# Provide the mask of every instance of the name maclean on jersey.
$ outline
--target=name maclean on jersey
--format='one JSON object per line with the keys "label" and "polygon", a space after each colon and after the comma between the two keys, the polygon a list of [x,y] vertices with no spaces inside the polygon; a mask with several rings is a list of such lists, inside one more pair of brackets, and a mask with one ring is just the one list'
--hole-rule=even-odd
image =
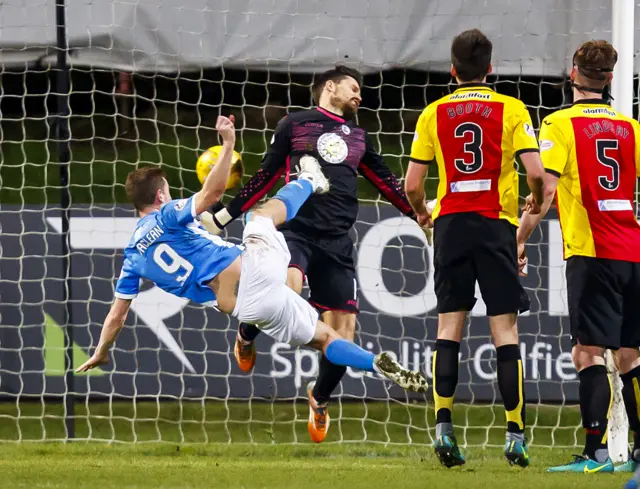
{"label": "name maclean on jersey", "polygon": [[150,246],[161,236],[166,232],[159,226],[155,226],[136,244],[136,248],[140,254],[144,254],[148,248]]}
{"label": "name maclean on jersey", "polygon": [[491,94],[484,93],[478,92],[468,92],[462,93],[452,95],[448,100],[464,100],[472,98],[476,99],[487,100],[491,100]]}

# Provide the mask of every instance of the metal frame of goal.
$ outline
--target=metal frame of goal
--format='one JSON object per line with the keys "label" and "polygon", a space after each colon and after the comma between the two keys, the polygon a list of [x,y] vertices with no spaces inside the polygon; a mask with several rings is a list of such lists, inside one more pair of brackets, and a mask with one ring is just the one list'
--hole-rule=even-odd
{"label": "metal frame of goal", "polygon": [[[635,7],[633,0],[612,0],[612,43],[619,56],[612,82],[613,108],[629,116],[633,116],[634,61],[634,29]],[[608,351],[607,358],[607,367],[613,376],[612,383],[614,390],[614,401],[611,413],[610,430],[608,441],[608,446],[612,460],[616,462],[626,461],[628,457],[628,446],[629,426],[623,403],[621,391],[622,384],[614,364],[613,356]]]}

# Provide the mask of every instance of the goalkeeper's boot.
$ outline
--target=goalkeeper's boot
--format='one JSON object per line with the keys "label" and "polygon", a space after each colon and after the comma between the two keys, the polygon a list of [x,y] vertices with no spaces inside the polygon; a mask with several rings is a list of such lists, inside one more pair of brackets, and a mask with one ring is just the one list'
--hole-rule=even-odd
{"label": "goalkeeper's boot", "polygon": [[422,393],[427,392],[428,384],[426,379],[419,371],[412,371],[405,368],[396,361],[387,352],[383,352],[375,356],[374,361],[374,367],[376,371],[394,382],[406,390]]}
{"label": "goalkeeper's boot", "polygon": [[638,466],[637,462],[630,457],[627,461],[619,465],[614,468],[614,472],[629,473],[634,473],[638,467]]}
{"label": "goalkeeper's boot", "polygon": [[310,182],[313,186],[315,193],[323,194],[328,192],[330,187],[329,181],[322,171],[320,164],[315,157],[309,155],[305,155],[301,157],[297,166],[298,171],[297,174],[297,179],[304,179]]}
{"label": "goalkeeper's boot", "polygon": [[609,457],[603,464],[584,455],[574,455],[574,461],[566,465],[553,467],[548,469],[548,472],[565,472],[588,473],[614,473],[614,466],[612,461]]}
{"label": "goalkeeper's boot", "polygon": [[245,372],[251,372],[255,366],[256,360],[256,351],[255,342],[247,342],[241,339],[238,333],[236,337],[234,348],[234,355],[240,369]]}
{"label": "goalkeeper's boot", "polygon": [[330,422],[330,417],[328,413],[328,403],[319,404],[313,396],[313,392],[315,385],[315,381],[311,381],[307,386],[307,392],[309,404],[309,410],[308,431],[312,440],[316,443],[322,442],[325,438],[329,428]]}
{"label": "goalkeeper's boot", "polygon": [[528,448],[524,440],[507,439],[504,450],[504,454],[506,459],[510,465],[517,465],[523,468],[529,466],[530,460],[528,452]]}
{"label": "goalkeeper's boot", "polygon": [[435,452],[441,464],[448,468],[465,464],[465,459],[458,446],[455,436],[451,435],[443,434],[434,441],[434,448]]}

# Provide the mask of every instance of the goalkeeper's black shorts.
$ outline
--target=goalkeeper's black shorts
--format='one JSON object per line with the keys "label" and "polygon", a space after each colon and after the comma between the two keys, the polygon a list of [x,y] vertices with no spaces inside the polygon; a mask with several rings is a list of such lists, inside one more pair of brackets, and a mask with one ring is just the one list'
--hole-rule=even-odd
{"label": "goalkeeper's black shorts", "polygon": [[437,217],[434,224],[434,281],[438,313],[445,313],[471,310],[476,303],[475,290],[477,281],[487,309],[487,316],[495,316],[511,313],[526,312],[529,308],[529,299],[519,280],[515,226],[503,219],[493,219],[474,213],[457,213]]}
{"label": "goalkeeper's black shorts", "polygon": [[572,345],[579,344],[587,346],[597,346],[615,350],[621,347],[635,348],[640,346],[640,264],[626,261],[580,256],[573,256],[567,259],[566,267],[567,293]]}
{"label": "goalkeeper's black shorts", "polygon": [[341,311],[358,314],[358,303],[356,273],[353,254],[354,246],[351,237],[347,234],[335,237],[311,237],[288,230],[282,230],[291,255],[289,266],[300,270],[306,278],[310,289],[309,303],[321,313],[325,311]]}

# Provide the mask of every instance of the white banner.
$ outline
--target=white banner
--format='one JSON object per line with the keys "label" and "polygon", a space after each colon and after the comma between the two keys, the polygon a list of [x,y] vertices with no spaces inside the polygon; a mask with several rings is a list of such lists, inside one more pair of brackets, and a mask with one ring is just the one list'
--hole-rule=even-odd
{"label": "white banner", "polygon": [[[223,66],[237,68],[303,72],[320,72],[339,62],[350,63],[366,72],[402,67],[432,71],[449,71],[451,39],[464,29],[481,28],[494,42],[493,67],[498,74],[560,76],[566,74],[572,54],[580,43],[591,38],[611,39],[611,0],[392,0],[233,0],[149,0],[130,2],[106,0],[67,0],[67,30],[71,53],[70,62],[76,65],[133,71],[172,72],[198,71],[202,68]],[[15,0],[0,3],[0,64],[24,68],[24,64],[38,60],[55,63],[56,30],[54,0]]]}

